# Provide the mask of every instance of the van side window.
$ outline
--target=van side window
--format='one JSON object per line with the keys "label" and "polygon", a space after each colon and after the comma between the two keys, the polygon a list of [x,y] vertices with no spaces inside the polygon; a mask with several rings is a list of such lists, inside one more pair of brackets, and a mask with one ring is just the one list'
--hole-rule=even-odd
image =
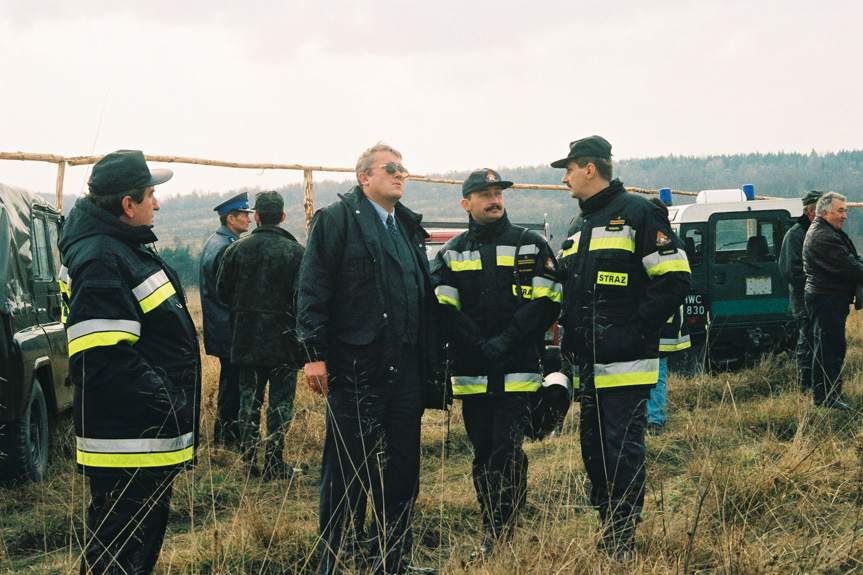
{"label": "van side window", "polygon": [[776,261],[776,226],[773,220],[747,219],[729,219],[716,221],[714,230],[716,239],[715,258],[716,263],[726,263],[733,260],[739,260],[755,262],[767,262]]}
{"label": "van side window", "polygon": [[51,253],[53,265],[53,270],[52,279],[57,279],[59,275],[59,271],[61,267],[61,257],[58,245],[59,245],[59,221],[49,221],[47,226],[48,230],[48,245]]}
{"label": "van side window", "polygon": [[701,264],[702,260],[703,237],[702,230],[695,228],[693,228],[685,231],[684,240],[685,251],[689,260],[690,266],[697,266]]}

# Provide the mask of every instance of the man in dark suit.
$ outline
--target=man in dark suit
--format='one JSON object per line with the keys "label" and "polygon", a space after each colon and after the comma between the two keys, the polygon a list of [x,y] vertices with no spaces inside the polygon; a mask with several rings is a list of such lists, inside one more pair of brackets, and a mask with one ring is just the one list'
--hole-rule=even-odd
{"label": "man in dark suit", "polygon": [[374,512],[368,549],[374,573],[405,573],[419,570],[407,564],[412,544],[410,514],[419,489],[420,422],[423,411],[423,381],[434,374],[436,363],[435,297],[423,242],[427,235],[420,226],[421,217],[400,204],[408,173],[402,164],[401,154],[386,144],[378,143],[361,154],[356,167],[358,185],[336,202],[318,211],[313,219],[300,274],[298,329],[308,355],[304,371],[309,387],[327,397],[327,428],[322,462],[320,502],[321,555],[320,573],[336,573],[357,549],[356,542],[364,530],[366,494],[370,497]]}

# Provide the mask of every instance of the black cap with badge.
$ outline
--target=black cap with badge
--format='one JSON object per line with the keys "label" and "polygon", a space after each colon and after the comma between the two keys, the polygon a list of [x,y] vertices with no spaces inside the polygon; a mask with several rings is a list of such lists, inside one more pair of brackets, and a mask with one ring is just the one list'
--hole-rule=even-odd
{"label": "black cap with badge", "polygon": [[611,151],[612,147],[610,143],[600,136],[595,135],[571,142],[569,146],[569,153],[567,157],[551,163],[551,167],[556,168],[566,168],[570,161],[576,158],[583,157],[590,157],[601,158],[611,160]]}
{"label": "black cap with badge", "polygon": [[119,150],[106,155],[94,165],[88,183],[90,193],[95,196],[105,196],[161,184],[170,180],[173,175],[173,171],[169,169],[149,169],[142,151],[136,150]]}
{"label": "black cap with badge", "polygon": [[492,169],[483,168],[478,170],[473,171],[463,183],[463,197],[467,198],[472,192],[478,191],[491,186],[498,186],[502,190],[513,186],[513,182],[501,180],[500,174]]}

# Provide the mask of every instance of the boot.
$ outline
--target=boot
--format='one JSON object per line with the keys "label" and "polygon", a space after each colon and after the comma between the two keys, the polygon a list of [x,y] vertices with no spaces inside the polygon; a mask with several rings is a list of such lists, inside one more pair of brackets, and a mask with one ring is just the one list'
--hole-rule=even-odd
{"label": "boot", "polygon": [[244,464],[246,476],[257,478],[261,476],[261,471],[256,462],[256,456],[257,452],[254,447],[244,444],[242,450],[242,457]]}
{"label": "boot", "polygon": [[295,474],[294,467],[286,463],[282,460],[283,451],[273,446],[268,445],[263,472],[264,478],[268,480],[282,480],[292,478]]}

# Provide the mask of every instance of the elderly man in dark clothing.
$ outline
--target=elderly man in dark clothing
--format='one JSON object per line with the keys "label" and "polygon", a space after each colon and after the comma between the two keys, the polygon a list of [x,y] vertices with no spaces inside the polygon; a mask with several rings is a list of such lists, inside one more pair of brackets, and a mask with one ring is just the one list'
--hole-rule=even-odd
{"label": "elderly man in dark clothing", "polygon": [[300,267],[304,249],[290,233],[279,226],[285,219],[283,199],[277,191],[258,193],[255,199],[255,220],[258,226],[250,235],[235,242],[225,251],[217,277],[218,295],[230,306],[232,334],[231,361],[240,368],[240,426],[243,455],[249,475],[260,475],[256,462],[257,447],[260,440],[260,416],[264,395],[269,381],[269,403],[267,413],[267,428],[268,436],[263,474],[268,479],[284,479],[293,476],[293,467],[283,461],[284,439],[292,418],[298,368],[302,363],[302,355],[296,335],[296,298]]}
{"label": "elderly man in dark clothing", "polygon": [[815,405],[846,411],[852,409],[842,397],[842,381],[841,374],[846,352],[845,324],[858,284],[863,283],[863,263],[852,241],[841,229],[847,217],[845,196],[829,191],[817,203],[817,216],[808,230],[803,247],[803,263],[806,279],[804,300],[813,324],[815,344],[812,372]]}
{"label": "elderly man in dark clothing", "polygon": [[419,488],[420,452],[420,426],[425,396],[423,382],[434,375],[437,365],[435,317],[437,304],[425,249],[426,234],[420,225],[421,217],[401,204],[407,173],[400,153],[381,141],[361,154],[356,164],[357,186],[315,214],[301,271],[298,326],[308,355],[304,370],[309,387],[327,397],[326,433],[322,461],[319,516],[321,532],[319,573],[339,573],[346,558],[358,550],[357,537],[362,534],[365,516],[365,494],[369,494],[374,511],[369,550],[373,573],[402,573],[418,571],[407,562],[412,546],[411,513]]}
{"label": "elderly man in dark clothing", "polygon": [[798,338],[796,350],[796,358],[799,390],[806,392],[812,390],[812,366],[814,343],[812,324],[806,309],[804,299],[806,278],[803,268],[802,251],[805,237],[811,223],[815,219],[817,202],[823,196],[823,192],[814,190],[806,193],[803,198],[804,211],[795,224],[786,234],[782,244],[779,261],[780,272],[791,288],[790,306],[792,313],[796,318],[798,330]]}
{"label": "elderly man in dark clothing", "polygon": [[235,446],[239,444],[238,418],[240,397],[239,390],[239,369],[230,362],[232,336],[230,326],[228,305],[219,298],[216,289],[216,277],[222,257],[226,248],[248,230],[251,220],[250,214],[255,212],[248,207],[248,194],[244,192],[222,202],[213,209],[218,213],[221,226],[208,238],[202,251],[199,268],[199,282],[203,324],[204,349],[207,354],[218,358],[220,362],[220,371],[217,401],[217,413],[213,435],[215,444]]}

